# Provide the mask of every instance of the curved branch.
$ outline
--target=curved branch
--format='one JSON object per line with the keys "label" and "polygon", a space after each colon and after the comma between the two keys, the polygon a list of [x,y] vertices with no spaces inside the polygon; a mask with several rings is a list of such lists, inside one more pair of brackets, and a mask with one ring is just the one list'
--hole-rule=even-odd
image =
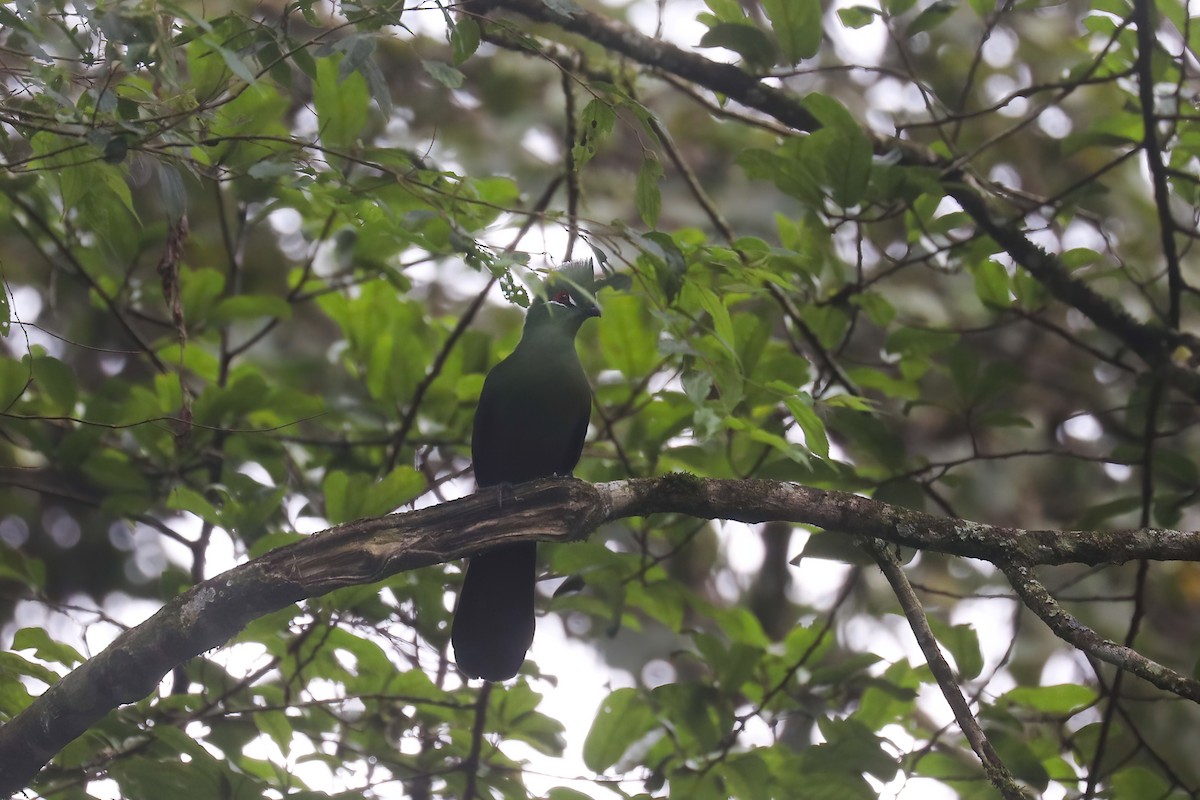
{"label": "curved branch", "polygon": [[650,38],[631,28],[600,14],[586,10],[570,1],[549,3],[539,0],[493,0],[491,5],[518,13],[532,20],[553,24],[569,32],[578,34],[614,52],[620,53],[640,63],[689,80],[715,92],[729,96],[745,106],[764,112],[796,130],[811,131],[820,127],[820,123],[790,92],[767,85],[760,78],[732,65],[713,61],[701,55],[684,50],[663,40]]}
{"label": "curved branch", "polygon": [[[373,583],[400,572],[447,561],[506,544],[534,541],[568,542],[583,539],[603,523],[623,518],[668,512],[754,523],[775,520],[811,525],[838,533],[990,561],[1003,565],[1120,563],[1135,559],[1200,561],[1200,533],[1152,529],[1118,532],[1024,530],[938,517],[854,495],[770,480],[721,480],[672,475],[595,484],[568,478],[550,478],[506,490],[502,504],[495,488],[427,509],[352,522],[303,538],[197,585],[172,600],[145,622],[121,634],[107,649],[61,679],[0,730],[0,796],[19,791],[52,756],[116,706],[144,699],[177,664],[227,642],[252,620],[306,598],[319,596],[343,587]],[[1171,692],[1200,700],[1200,682],[1172,674]]]}
{"label": "curved branch", "polygon": [[880,540],[864,540],[863,546],[874,558],[896,595],[927,663],[963,734],[982,763],[989,780],[1006,800],[1029,800],[1030,796],[1020,785],[1002,760],[972,712],[953,672],[942,653],[924,611],[895,554]]}
{"label": "curved branch", "polygon": [[1103,637],[1062,608],[1052,595],[1035,576],[1031,567],[1023,565],[1008,565],[1001,568],[1025,605],[1035,613],[1057,636],[1080,650],[1120,669],[1131,673],[1164,690],[1200,704],[1200,681],[1186,677],[1142,655],[1132,648],[1117,643]]}

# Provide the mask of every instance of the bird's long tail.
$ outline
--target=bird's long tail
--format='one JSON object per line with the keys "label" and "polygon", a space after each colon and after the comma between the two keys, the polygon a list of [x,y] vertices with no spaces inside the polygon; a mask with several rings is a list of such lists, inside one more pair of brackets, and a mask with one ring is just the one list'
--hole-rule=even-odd
{"label": "bird's long tail", "polygon": [[536,544],[530,543],[503,547],[471,558],[454,618],[451,637],[457,664],[466,675],[492,681],[508,680],[517,673],[533,640],[535,624],[534,599],[536,576]]}

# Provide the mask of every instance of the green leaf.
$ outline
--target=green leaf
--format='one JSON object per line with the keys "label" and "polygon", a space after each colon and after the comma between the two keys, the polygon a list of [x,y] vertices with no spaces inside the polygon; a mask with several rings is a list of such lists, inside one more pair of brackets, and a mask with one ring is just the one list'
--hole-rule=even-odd
{"label": "green leaf", "polygon": [[735,0],[705,0],[705,4],[712,12],[718,20],[726,22],[736,22],[744,20],[747,17],[742,5]]}
{"label": "green leaf", "polygon": [[126,211],[101,189],[89,195],[81,207],[77,209],[84,228],[94,233],[102,245],[105,255],[117,259],[129,259],[134,257],[138,246],[137,234],[139,227]]}
{"label": "green leaf", "polygon": [[742,642],[732,642],[727,649],[723,646],[716,652],[709,651],[705,653],[707,659],[714,672],[717,684],[722,690],[732,693],[741,692],[745,684],[752,679],[754,672],[766,654],[763,648],[746,644]]}
{"label": "green leaf", "polygon": [[82,663],[85,659],[77,650],[69,645],[53,640],[43,628],[22,628],[14,634],[12,650],[17,651],[32,649],[36,657],[44,661],[62,664],[69,667]]}
{"label": "green leaf", "polygon": [[906,29],[905,36],[910,37],[922,32],[930,30],[942,24],[957,8],[957,0],[936,0],[931,5],[922,10]]}
{"label": "green leaf", "polygon": [[578,123],[578,142],[573,146],[572,153],[576,169],[580,169],[595,156],[601,143],[611,134],[616,118],[615,112],[609,103],[599,98],[593,98],[584,108]]}
{"label": "green leaf", "polygon": [[881,677],[870,685],[864,692],[858,708],[853,716],[871,730],[876,730],[891,722],[907,720],[914,710],[917,691],[922,681],[917,671],[904,661],[899,661],[889,666]]}
{"label": "green leaf", "polygon": [[48,401],[49,411],[69,416],[73,412],[77,397],[77,388],[74,373],[68,365],[57,359],[47,356],[40,356],[33,359],[32,370],[34,385],[41,391]]}
{"label": "green leaf", "polygon": [[42,590],[45,585],[45,564],[40,560],[15,549],[4,543],[0,543],[0,578],[13,580],[34,590]]}
{"label": "green leaf", "polygon": [[341,79],[339,65],[342,59],[340,53],[317,61],[317,77],[313,85],[313,101],[316,108],[321,139],[325,146],[336,149],[348,149],[352,147],[366,125],[368,117],[369,93],[365,78],[357,71]]}
{"label": "green leaf", "polygon": [[805,753],[819,763],[821,771],[843,772],[852,774],[865,772],[884,782],[891,780],[895,775],[899,767],[894,757],[885,752],[882,746],[884,741],[858,719],[852,718],[837,719],[822,717],[817,720],[818,727],[827,742]]}
{"label": "green leaf", "polygon": [[803,551],[790,562],[796,566],[804,559],[819,559],[860,566],[867,566],[875,563],[874,559],[847,537],[837,532],[822,531],[812,535],[805,543]]}
{"label": "green leaf", "polygon": [[855,295],[851,299],[853,303],[865,311],[869,319],[876,325],[884,329],[896,318],[896,307],[880,292],[866,291]]}
{"label": "green leaf", "polygon": [[27,363],[14,360],[10,358],[0,357],[0,411],[10,410],[12,406],[24,393],[32,379],[31,370]]}
{"label": "green leaf", "polygon": [[253,84],[257,79],[254,68],[236,53],[216,43],[211,43],[212,47],[221,57],[230,71],[248,84]]}
{"label": "green leaf", "polygon": [[196,97],[207,100],[219,92],[227,77],[227,68],[223,58],[216,49],[222,39],[235,34],[233,27],[237,24],[234,20],[227,18],[215,24],[213,29],[201,37],[191,42],[186,49],[188,71]]}
{"label": "green leaf", "polygon": [[49,685],[53,685],[58,682],[60,676],[55,672],[12,651],[0,651],[0,685],[12,682],[16,676],[30,676]]}
{"label": "green leaf", "polygon": [[174,797],[230,795],[218,791],[218,782],[211,763],[192,758],[186,763],[176,760],[159,761],[141,757],[132,757],[113,761],[108,770],[108,775],[115,780],[120,788],[122,797],[128,800],[161,800]]}
{"label": "green leaf", "polygon": [[391,512],[418,496],[425,488],[426,483],[423,475],[412,467],[399,466],[382,479],[370,485],[359,508],[353,512],[356,517],[372,517]]}
{"label": "green leaf", "polygon": [[138,219],[131,191],[120,169],[112,164],[96,164],[96,177],[100,185],[94,188],[100,191],[99,201],[112,203],[114,199],[136,220]]}
{"label": "green leaf", "polygon": [[158,354],[163,362],[172,365],[180,365],[183,369],[193,372],[198,376],[208,381],[216,381],[219,371],[218,359],[211,353],[198,347],[188,347],[181,350],[180,346],[176,341],[159,349]]}
{"label": "green leaf", "polygon": [[210,314],[209,321],[215,324],[223,324],[237,320],[272,318],[279,319],[289,319],[292,313],[292,305],[284,298],[273,295],[256,295],[244,294],[222,299]]}
{"label": "green leaf", "polygon": [[841,102],[830,96],[817,92],[812,92],[804,98],[803,104],[821,123],[823,127],[831,128],[846,134],[857,132],[861,134],[861,128],[855,119]]}
{"label": "green leaf", "polygon": [[636,238],[645,253],[653,253],[651,260],[656,282],[669,302],[674,302],[683,285],[688,267],[686,260],[678,244],[669,234],[658,232],[649,232]]}
{"label": "green leaf", "polygon": [[546,800],[594,800],[592,796],[566,787],[554,787],[546,794]]}
{"label": "green leaf", "polygon": [[33,29],[30,25],[7,8],[0,6],[0,25],[11,28],[18,29],[35,36],[39,33]]}
{"label": "green leaf", "polygon": [[1110,791],[1109,796],[1117,800],[1161,800],[1170,797],[1171,786],[1162,775],[1143,767],[1134,766],[1119,771],[1109,779]]}
{"label": "green leaf", "polygon": [[744,753],[731,753],[722,760],[722,776],[730,789],[730,796],[744,800],[769,800],[776,795],[772,790],[776,780],[762,756],[753,751]]}
{"label": "green leaf", "polygon": [[376,40],[374,35],[364,34],[353,34],[338,42],[335,47],[336,51],[343,53],[344,57],[338,65],[338,82],[343,82],[353,74],[362,70],[363,66],[370,62],[376,48]]}
{"label": "green leaf", "polygon": [[1141,510],[1143,498],[1139,495],[1130,495],[1093,506],[1080,516],[1076,524],[1077,529],[1088,530],[1100,527],[1113,518]]}
{"label": "green leaf", "polygon": [[396,337],[390,330],[378,334],[369,345],[369,356],[367,360],[367,385],[372,397],[385,400],[395,400],[395,372],[393,368]]}
{"label": "green leaf", "polygon": [[[244,88],[231,102],[221,104],[212,123],[212,135],[219,137],[287,136],[292,132],[281,123],[287,112],[288,99],[266,81]],[[232,140],[217,146],[208,157],[234,161],[238,165],[246,167],[260,162],[272,153],[290,151],[290,146],[284,143],[260,142],[247,143],[239,140]],[[325,89],[314,84],[321,102],[325,103],[325,95],[336,91],[336,87]],[[328,83],[334,83],[337,68],[327,63]],[[336,103],[331,107],[326,103],[325,117],[339,113]],[[193,153],[208,153],[204,150],[192,150]]]}
{"label": "green leaf", "polygon": [[189,487],[177,484],[171,491],[167,501],[167,507],[176,510],[189,511],[205,521],[215,525],[221,525],[221,518],[219,513],[213,505],[202,495]]}
{"label": "green leaf", "polygon": [[1104,263],[1105,260],[1103,255],[1089,248],[1073,248],[1062,253],[1060,257],[1063,266],[1070,271],[1074,271],[1086,267]]}
{"label": "green leaf", "polygon": [[862,199],[869,183],[872,167],[873,152],[870,141],[856,125],[851,128],[829,126],[810,135],[804,146],[804,159],[822,172],[834,201],[845,209],[854,206]]}
{"label": "green leaf", "polygon": [[164,210],[171,221],[179,220],[187,211],[187,192],[179,170],[172,164],[159,162],[156,166],[159,180],[159,188]]}
{"label": "green leaf", "polygon": [[678,631],[682,625],[686,608],[686,603],[682,589],[676,582],[668,580],[634,582],[629,585],[626,596],[626,602],[631,609],[636,609],[657,620],[671,630]]}
{"label": "green leaf", "polygon": [[741,152],[736,161],[750,179],[771,180],[780,191],[800,200],[807,205],[819,207],[823,201],[820,189],[823,180],[824,165],[811,158],[812,150],[806,150],[807,139],[797,139],[787,142],[779,151],[785,155],[754,148]]}
{"label": "green leaf", "polygon": [[1011,731],[993,726],[987,732],[988,737],[1003,762],[1018,779],[1037,789],[1039,794],[1045,791],[1049,783],[1050,777],[1044,765],[1024,736],[1016,735]]}
{"label": "green leaf", "polygon": [[970,680],[978,677],[983,667],[983,660],[976,631],[968,624],[950,626],[935,617],[929,617],[929,623],[939,642],[951,654],[957,666],[960,678]]}
{"label": "green leaf", "polygon": [[670,726],[675,740],[687,751],[710,752],[719,745],[724,734],[733,724],[732,714],[714,687],[695,683],[669,683],[652,689],[650,697],[666,724]]}
{"label": "green leaf", "polygon": [[237,419],[247,414],[268,407],[269,399],[269,392],[264,375],[259,372],[246,371],[239,374],[225,387],[217,385],[209,386],[197,399],[194,405],[195,420],[207,425],[221,425]]}
{"label": "green leaf", "polygon": [[1023,706],[1042,713],[1061,715],[1072,715],[1094,705],[1098,698],[1096,691],[1090,687],[1073,684],[1061,684],[1050,686],[1025,686],[1014,688],[997,699],[997,704]]}
{"label": "green leaf", "polygon": [[659,183],[663,176],[663,168],[657,157],[648,152],[639,170],[636,181],[635,203],[640,216],[646,226],[653,229],[657,226],[661,203],[661,197]]}
{"label": "green leaf", "polygon": [[975,292],[984,305],[990,308],[1004,309],[1010,307],[1012,303],[1010,292],[1011,281],[1005,267],[1001,264],[992,260],[987,260],[976,265],[971,269],[975,280]]}
{"label": "green leaf", "polygon": [[881,16],[881,12],[876,8],[860,5],[842,8],[837,9],[838,17],[844,26],[851,29],[859,29],[865,27],[873,22]]}
{"label": "green leaf", "polygon": [[465,17],[459,19],[452,29],[450,35],[453,57],[453,62],[455,66],[461,65],[477,51],[480,43],[481,32],[478,24],[473,18]]}
{"label": "green leaf", "polygon": [[736,358],[737,350],[735,332],[728,309],[721,300],[712,290],[694,283],[688,283],[684,288],[685,297],[689,296],[703,308],[710,316],[717,339],[728,351],[731,356]]}
{"label": "green leaf", "polygon": [[353,520],[359,503],[351,488],[350,476],[341,470],[331,470],[325,477],[322,487],[325,503],[325,515],[331,523],[336,524]]}
{"label": "green leaf", "polygon": [[448,89],[459,89],[465,81],[465,75],[458,69],[441,61],[423,60],[422,65],[425,71],[436,81]]}
{"label": "green leaf", "polygon": [[603,306],[603,315],[600,320],[599,340],[604,362],[608,367],[617,369],[628,378],[639,379],[651,371],[659,359],[658,346],[659,326],[646,310],[644,296],[628,294],[615,294],[605,300]]}
{"label": "green leaf", "polygon": [[784,796],[798,800],[878,800],[879,795],[860,774],[847,771],[838,772],[825,769],[827,763],[824,759],[827,748],[823,746],[818,746],[806,751],[800,761],[800,767],[792,774],[782,776],[786,790]]}
{"label": "green leaf", "polygon": [[719,22],[711,27],[701,38],[699,46],[703,48],[721,47],[738,53],[752,69],[764,71],[776,63],[778,50],[774,42],[757,26],[748,22]]}
{"label": "green leaf", "polygon": [[224,290],[225,278],[222,273],[209,267],[205,267],[198,269],[183,268],[180,272],[180,299],[185,320],[193,324],[206,319],[213,305]]}
{"label": "green leaf", "polygon": [[819,0],[763,0],[762,7],[771,22],[781,49],[789,64],[795,64],[804,59],[813,57],[817,52],[822,38],[822,9]]}
{"label": "green leaf", "polygon": [[972,763],[948,754],[936,751],[923,754],[915,766],[915,774],[925,778],[944,782],[959,793],[955,796],[969,800],[993,800],[1000,795],[992,791],[979,791],[990,787],[981,787],[986,781],[983,771],[977,762]]}
{"label": "green leaf", "polygon": [[823,459],[827,459],[829,455],[829,442],[824,423],[815,412],[810,395],[805,391],[798,396],[785,397],[784,402],[804,434],[806,445],[812,453]]}
{"label": "green leaf", "polygon": [[583,756],[586,766],[593,771],[599,773],[618,763],[628,754],[634,757],[640,756],[640,751],[635,755],[635,746],[647,744],[646,738],[656,729],[657,723],[650,706],[636,689],[624,688],[613,691],[602,703],[583,744]]}

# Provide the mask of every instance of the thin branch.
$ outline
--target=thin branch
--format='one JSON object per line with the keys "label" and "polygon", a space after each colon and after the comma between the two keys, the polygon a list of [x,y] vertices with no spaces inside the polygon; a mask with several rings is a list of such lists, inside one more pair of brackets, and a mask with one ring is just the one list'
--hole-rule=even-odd
{"label": "thin branch", "polygon": [[574,92],[574,77],[568,69],[563,68],[560,73],[562,91],[564,98],[564,171],[567,193],[567,216],[568,238],[565,250],[564,260],[570,260],[579,234],[578,210],[580,197],[579,171],[574,156],[574,148],[579,138],[577,129],[576,106]]}
{"label": "thin branch", "polygon": [[1134,0],[1132,19],[1135,24],[1138,44],[1136,67],[1138,75],[1138,91],[1144,130],[1142,148],[1145,154],[1153,186],[1154,200],[1158,215],[1162,250],[1166,265],[1169,298],[1168,323],[1172,328],[1179,328],[1181,297],[1185,289],[1174,235],[1176,227],[1171,216],[1168,180],[1158,137],[1154,92],[1155,79],[1153,73],[1152,59],[1158,48],[1150,0]]}
{"label": "thin branch", "polygon": [[1031,796],[1020,785],[1001,759],[972,713],[953,672],[941,652],[923,609],[896,556],[890,547],[880,540],[869,539],[862,542],[863,546],[874,558],[893,589],[935,679],[965,737],[980,760],[990,782],[1007,800],[1030,800]]}
{"label": "thin branch", "polygon": [[1042,619],[1054,634],[1068,643],[1100,660],[1132,673],[1163,690],[1200,703],[1200,681],[1185,676],[1149,659],[1132,649],[1104,638],[1063,609],[1034,574],[1031,565],[1000,565],[1024,604]]}
{"label": "thin branch", "polygon": [[478,694],[474,708],[474,722],[472,728],[471,746],[467,757],[463,762],[462,766],[465,772],[466,780],[463,795],[465,800],[474,800],[477,796],[477,783],[480,759],[486,728],[487,710],[490,699],[492,684],[485,681]]}
{"label": "thin branch", "polygon": [[[1146,418],[1142,436],[1141,493],[1141,509],[1140,524],[1145,527],[1151,523],[1154,499],[1155,463],[1154,458],[1158,434],[1158,423],[1164,387],[1162,379],[1156,376],[1153,380],[1146,402]],[[1102,769],[1115,716],[1121,705],[1122,691],[1126,674],[1124,670],[1118,670],[1112,682],[1103,714],[1094,754],[1087,775],[1087,781],[1083,796],[1084,800],[1091,800],[1095,795],[1099,783],[1103,775]],[[1126,647],[1133,648],[1144,615],[1146,602],[1145,592],[1149,561],[1141,560],[1138,565],[1134,605],[1124,642]]]}
{"label": "thin branch", "polygon": [[550,23],[570,32],[581,35],[615,52],[621,53],[640,63],[689,79],[713,91],[729,96],[745,106],[764,112],[796,130],[811,131],[820,127],[820,123],[790,92],[764,84],[759,78],[732,65],[716,62],[663,41],[652,39],[620,23],[576,5],[548,4],[535,0],[497,0],[495,6],[508,9],[533,20]]}

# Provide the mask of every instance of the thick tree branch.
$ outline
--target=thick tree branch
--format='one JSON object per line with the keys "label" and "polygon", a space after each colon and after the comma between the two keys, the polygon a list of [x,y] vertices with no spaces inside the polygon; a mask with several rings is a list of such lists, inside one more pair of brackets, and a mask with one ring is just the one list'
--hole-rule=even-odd
{"label": "thick tree branch", "polygon": [[[503,492],[489,490],[435,507],[340,525],[276,550],[204,582],[170,601],[146,622],[120,635],[106,650],[61,679],[0,730],[0,793],[18,792],[54,754],[116,706],[144,699],[177,664],[226,642],[252,620],[300,600],[349,586],[375,582],[400,572],[451,560],[502,544],[532,541],[568,542],[583,539],[605,521],[664,512],[752,522],[782,520],[933,551],[988,560],[1009,568],[1015,565],[1120,563],[1135,559],[1200,561],[1200,533],[1150,529],[1116,532],[1029,531],[937,517],[850,494],[767,480],[716,480],[675,474],[598,484],[559,478],[528,483]],[[1186,678],[1165,688],[1195,700],[1200,695]]]}

